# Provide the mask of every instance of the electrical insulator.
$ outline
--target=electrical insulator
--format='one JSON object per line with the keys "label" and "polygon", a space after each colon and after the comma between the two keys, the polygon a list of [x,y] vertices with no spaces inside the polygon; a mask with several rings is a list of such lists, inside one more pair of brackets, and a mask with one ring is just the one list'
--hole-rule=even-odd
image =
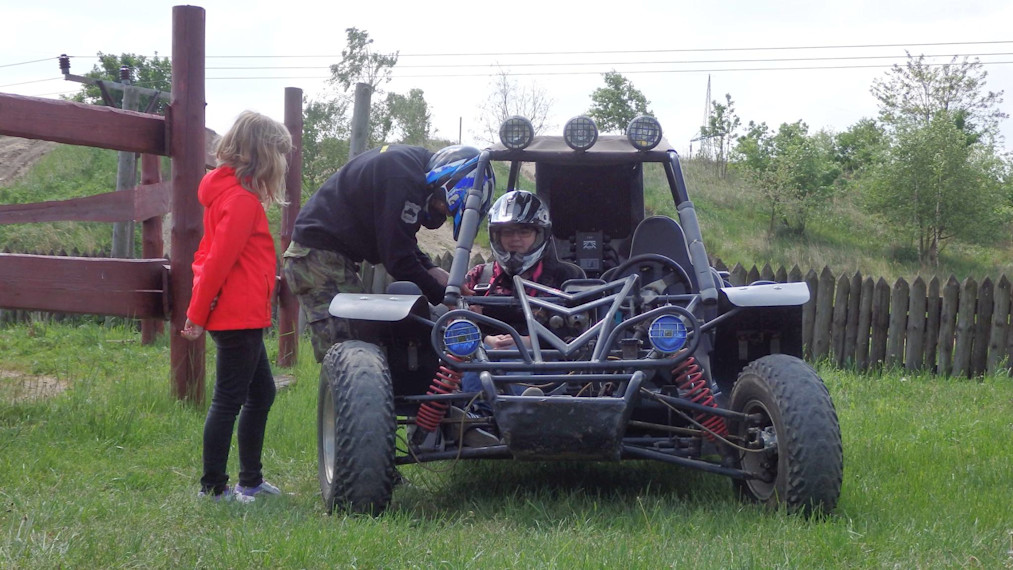
{"label": "electrical insulator", "polygon": [[127,66],[120,66],[120,80],[125,82],[129,82],[131,78],[131,68]]}
{"label": "electrical insulator", "polygon": [[59,65],[61,72],[65,75],[69,73],[70,69],[70,61],[69,57],[65,54],[61,54],[59,57]]}

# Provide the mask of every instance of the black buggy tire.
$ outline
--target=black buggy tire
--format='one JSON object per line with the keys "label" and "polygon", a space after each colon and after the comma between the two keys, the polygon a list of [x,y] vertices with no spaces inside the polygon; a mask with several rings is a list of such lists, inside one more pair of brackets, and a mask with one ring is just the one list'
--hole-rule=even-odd
{"label": "black buggy tire", "polygon": [[397,427],[393,401],[392,384],[386,360],[379,347],[362,341],[349,340],[332,346],[324,358],[320,375],[317,425],[318,441],[318,475],[323,499],[328,514],[336,508],[347,513],[379,515],[385,510],[391,499],[394,480],[395,439]]}
{"label": "black buggy tire", "polygon": [[768,444],[768,450],[761,452],[737,452],[741,469],[761,475],[762,479],[736,480],[735,485],[740,498],[795,513],[828,515],[835,509],[840,494],[843,475],[843,450],[838,419],[828,391],[815,370],[800,359],[788,355],[776,354],[757,359],[743,369],[732,391],[731,406],[733,410],[762,417],[758,430],[751,434],[744,422],[731,422],[731,433],[751,442],[760,440]]}

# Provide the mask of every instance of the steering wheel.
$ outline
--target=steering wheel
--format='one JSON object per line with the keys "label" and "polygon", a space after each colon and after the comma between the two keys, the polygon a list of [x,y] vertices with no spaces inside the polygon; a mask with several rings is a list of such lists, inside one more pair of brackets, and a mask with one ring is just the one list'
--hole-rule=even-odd
{"label": "steering wheel", "polygon": [[[633,256],[610,272],[613,279],[617,279],[636,273],[641,275],[642,288],[649,288],[660,294],[670,294],[689,293],[693,291],[693,284],[686,270],[679,264],[667,256],[651,253],[646,253]],[[680,283],[684,288],[680,291],[671,288]]]}

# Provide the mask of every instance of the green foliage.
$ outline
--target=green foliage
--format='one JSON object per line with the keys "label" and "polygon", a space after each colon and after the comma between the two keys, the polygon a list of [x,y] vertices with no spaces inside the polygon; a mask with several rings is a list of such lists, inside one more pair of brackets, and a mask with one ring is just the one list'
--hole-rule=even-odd
{"label": "green foliage", "polygon": [[371,147],[387,142],[393,142],[410,145],[424,146],[429,139],[431,124],[431,115],[422,89],[411,89],[407,96],[396,93],[388,93],[386,99],[381,102],[374,102],[371,114]]}
{"label": "green foliage", "polygon": [[936,266],[939,262],[939,254],[948,240],[957,237],[973,242],[993,238],[991,229],[1001,225],[996,205],[1003,201],[1000,182],[987,175],[997,159],[987,146],[978,145],[968,146],[965,134],[959,130],[950,113],[940,112],[928,124],[912,123],[898,127],[896,144],[889,150],[888,159],[877,169],[869,197],[870,207],[891,224],[905,232],[911,241],[917,245],[919,260],[926,265]]}
{"label": "green foliage", "polygon": [[[152,58],[142,55],[127,53],[116,55],[98,52],[99,63],[94,65],[92,70],[83,75],[94,79],[120,83],[120,67],[125,66],[131,69],[131,85],[167,92],[171,91],[171,60],[166,57],[159,57],[156,53]],[[91,104],[105,104],[98,85],[84,84],[78,93],[70,97],[69,100]],[[108,92],[117,108],[122,108],[123,91],[109,88]],[[142,95],[139,100],[139,110],[147,109],[152,95]]]}
{"label": "green foliage", "polygon": [[701,127],[699,136],[703,139],[710,139],[713,147],[716,142],[716,149],[713,157],[720,176],[724,177],[727,172],[728,155],[737,137],[735,133],[742,122],[735,112],[734,105],[730,94],[725,94],[726,103],[722,104],[715,100],[712,104],[712,110],[707,119],[707,124]]}
{"label": "green foliage", "polygon": [[849,179],[857,178],[869,170],[874,168],[881,163],[888,148],[889,142],[885,130],[873,119],[864,118],[853,125],[847,130],[836,135],[834,140],[835,160],[840,167],[844,178]]}
{"label": "green foliage", "polygon": [[623,133],[631,121],[639,115],[654,115],[648,108],[649,101],[629,80],[617,72],[613,71],[604,74],[605,87],[595,89],[591,96],[592,105],[587,114],[594,120],[600,132],[605,133]]}
{"label": "green foliage", "polygon": [[[288,371],[296,382],[279,392],[268,420],[264,471],[286,494],[246,505],[200,501],[196,496],[200,471],[201,436],[207,405],[180,404],[171,397],[168,340],[142,347],[130,328],[44,326],[0,328],[0,496],[0,568],[413,568],[417,567],[484,568],[865,568],[1008,567],[1013,458],[1008,452],[1013,384],[1003,375],[971,381],[893,374],[870,376],[819,368],[840,418],[847,467],[837,514],[823,520],[807,520],[738,502],[725,477],[653,462],[588,463],[578,462],[451,461],[399,467],[408,484],[396,487],[391,508],[380,518],[324,514],[316,476],[315,415],[319,369],[303,336],[298,364]],[[49,397],[41,387],[44,376],[61,383],[65,390]],[[213,381],[214,347],[208,342],[207,386]],[[273,363],[278,339],[266,341]],[[237,466],[234,446],[228,467],[234,476]]]}
{"label": "green foliage", "polygon": [[336,97],[331,99],[319,100],[309,100],[304,97],[303,116],[302,182],[304,199],[314,192],[326,179],[348,160],[349,148],[348,140],[349,132],[349,120],[346,113],[351,101],[346,97]]}
{"label": "green foliage", "polygon": [[341,86],[343,91],[347,91],[352,85],[360,82],[368,84],[373,92],[378,92],[380,86],[390,81],[392,69],[396,65],[398,58],[398,52],[390,54],[383,54],[373,53],[370,48],[373,42],[366,31],[352,27],[346,29],[346,48],[341,51],[342,59],[339,63],[330,66],[331,75],[330,82]]}
{"label": "green foliage", "polygon": [[972,61],[965,56],[959,61],[956,55],[948,64],[934,65],[926,64],[924,54],[914,58],[909,52],[906,66],[894,65],[885,78],[874,80],[871,92],[879,102],[881,119],[893,128],[911,122],[926,125],[941,112],[947,112],[952,119],[960,120],[961,129],[967,132],[985,135],[990,138],[997,134],[999,121],[1009,116],[1000,109],[1003,99],[1003,92],[985,91],[987,73],[976,58]]}
{"label": "green foliage", "polygon": [[745,168],[760,190],[769,212],[768,234],[784,231],[790,235],[803,235],[810,217],[828,206],[840,171],[833,159],[834,151],[832,136],[823,131],[809,136],[807,125],[802,121],[781,124],[777,133],[772,134],[765,123],[757,124],[750,122],[748,134],[740,138],[736,150]]}

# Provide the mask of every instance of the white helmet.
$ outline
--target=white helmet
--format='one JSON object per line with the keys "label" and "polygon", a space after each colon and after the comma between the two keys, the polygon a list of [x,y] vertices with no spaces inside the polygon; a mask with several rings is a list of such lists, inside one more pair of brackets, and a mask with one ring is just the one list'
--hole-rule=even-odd
{"label": "white helmet", "polygon": [[[496,259],[509,276],[520,274],[534,266],[545,255],[551,235],[551,225],[548,209],[545,203],[532,192],[517,190],[505,194],[495,201],[489,213],[489,232],[491,248]],[[499,229],[508,225],[519,225],[533,227],[537,233],[534,243],[527,252],[510,252],[503,247]]]}

